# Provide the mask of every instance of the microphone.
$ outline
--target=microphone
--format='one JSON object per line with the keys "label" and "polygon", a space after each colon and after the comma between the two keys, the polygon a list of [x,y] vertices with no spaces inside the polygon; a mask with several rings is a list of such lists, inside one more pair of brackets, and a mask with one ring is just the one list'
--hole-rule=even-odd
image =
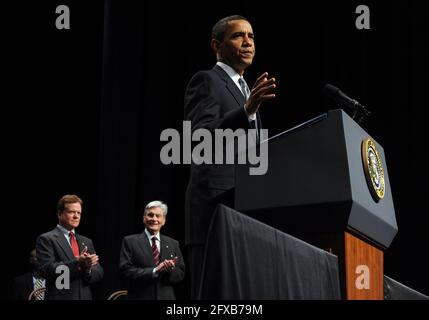
{"label": "microphone", "polygon": [[356,100],[349,97],[338,88],[330,84],[326,84],[323,89],[324,94],[328,97],[332,99],[341,105],[347,108],[353,112],[353,118],[360,124],[364,119],[364,118],[369,116],[372,113],[368,110],[361,104]]}

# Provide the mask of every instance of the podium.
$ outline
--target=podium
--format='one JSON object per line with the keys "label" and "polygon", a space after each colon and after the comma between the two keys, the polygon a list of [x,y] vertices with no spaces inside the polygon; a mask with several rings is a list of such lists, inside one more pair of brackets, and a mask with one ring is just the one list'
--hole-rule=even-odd
{"label": "podium", "polygon": [[263,222],[338,255],[342,296],[346,299],[383,299],[383,253],[390,245],[398,230],[390,186],[384,151],[382,147],[351,118],[343,110],[332,110],[261,143],[268,143],[268,172],[264,175],[249,175],[249,167],[245,165],[236,165],[235,209]]}

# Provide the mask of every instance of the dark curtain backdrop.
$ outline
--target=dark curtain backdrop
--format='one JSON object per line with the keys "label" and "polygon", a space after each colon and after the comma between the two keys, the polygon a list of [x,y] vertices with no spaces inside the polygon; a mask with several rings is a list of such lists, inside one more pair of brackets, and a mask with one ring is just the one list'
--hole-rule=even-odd
{"label": "dark curtain backdrop", "polygon": [[[104,281],[96,289],[98,298],[105,299],[110,292],[122,288],[123,283],[118,274],[118,254],[123,235],[142,231],[142,209],[147,202],[156,199],[166,200],[170,209],[163,232],[184,242],[183,204],[189,168],[180,165],[165,166],[160,163],[160,132],[168,127],[181,130],[183,113],[183,95],[188,80],[196,70],[211,68],[216,61],[210,47],[211,26],[221,17],[232,14],[245,15],[252,23],[256,38],[256,59],[245,75],[250,84],[266,70],[277,78],[277,99],[266,104],[261,111],[264,124],[274,134],[337,106],[324,98],[321,89],[326,82],[332,83],[371,109],[373,116],[362,125],[385,149],[399,229],[398,235],[386,253],[385,270],[387,275],[421,292],[429,294],[429,283],[422,257],[427,251],[428,241],[426,235],[429,220],[426,207],[428,178],[424,112],[427,106],[428,41],[428,13],[419,2],[404,1],[392,2],[306,2],[301,4],[268,0],[257,6],[247,1],[130,2],[100,1],[55,1],[39,3],[28,2],[10,13],[17,18],[11,39],[13,73],[8,82],[12,85],[13,102],[4,119],[9,163],[5,168],[6,202],[11,205],[3,232],[8,241],[6,271],[9,280],[27,269],[27,258],[37,235],[54,227],[57,221],[55,210],[57,200],[65,193],[76,193],[84,199],[84,211],[79,231],[93,239],[106,273]],[[61,4],[69,5],[71,13],[71,30],[55,30],[55,7]],[[366,3],[371,11],[371,29],[363,31],[355,29],[355,7]],[[178,288],[180,298],[188,297],[185,284]]]}

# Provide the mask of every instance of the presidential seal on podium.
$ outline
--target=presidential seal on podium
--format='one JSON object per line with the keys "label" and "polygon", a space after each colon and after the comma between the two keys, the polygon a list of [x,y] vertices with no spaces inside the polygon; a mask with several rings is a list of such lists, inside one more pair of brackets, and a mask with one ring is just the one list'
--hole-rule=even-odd
{"label": "presidential seal on podium", "polygon": [[375,143],[369,138],[362,141],[362,157],[364,170],[368,186],[375,201],[377,202],[381,200],[384,196],[385,192],[385,183],[382,162],[376,147]]}

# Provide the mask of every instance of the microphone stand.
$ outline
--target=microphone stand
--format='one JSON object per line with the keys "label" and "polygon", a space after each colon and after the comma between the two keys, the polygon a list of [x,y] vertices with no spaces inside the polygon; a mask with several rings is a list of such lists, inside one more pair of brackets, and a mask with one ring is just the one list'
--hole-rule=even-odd
{"label": "microphone stand", "polygon": [[371,112],[362,105],[355,100],[354,107],[353,115],[352,118],[359,124],[361,124],[366,118],[370,116]]}

